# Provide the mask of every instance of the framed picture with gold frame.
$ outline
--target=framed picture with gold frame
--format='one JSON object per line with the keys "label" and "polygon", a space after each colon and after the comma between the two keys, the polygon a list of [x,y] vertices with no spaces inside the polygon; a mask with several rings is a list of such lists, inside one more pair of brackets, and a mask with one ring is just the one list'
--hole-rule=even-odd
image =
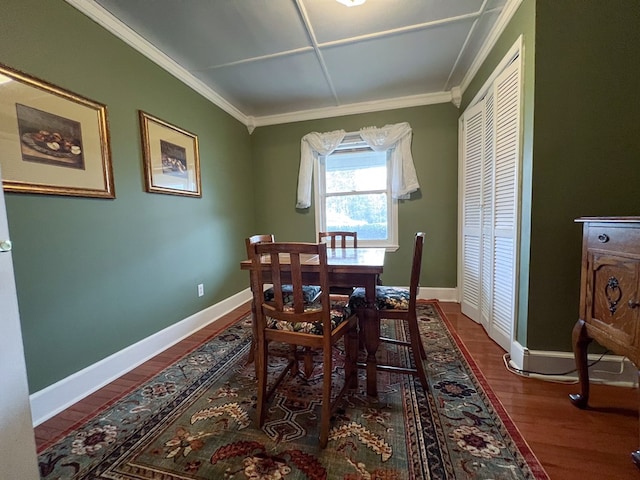
{"label": "framed picture with gold frame", "polygon": [[6,66],[0,64],[0,164],[2,168],[4,191],[28,193],[89,197],[115,198],[106,106]]}
{"label": "framed picture with gold frame", "polygon": [[199,158],[198,139],[196,135],[140,110],[139,115],[143,149],[143,157],[146,185],[146,191],[156,193],[201,197],[200,163]]}

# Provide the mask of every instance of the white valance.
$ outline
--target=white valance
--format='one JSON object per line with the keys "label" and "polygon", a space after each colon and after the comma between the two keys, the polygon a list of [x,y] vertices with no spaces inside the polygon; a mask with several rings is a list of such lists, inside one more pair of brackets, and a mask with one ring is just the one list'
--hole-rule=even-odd
{"label": "white valance", "polygon": [[[391,194],[394,199],[408,199],[411,192],[416,191],[419,186],[411,152],[412,129],[408,123],[404,122],[399,124],[387,125],[381,128],[373,127],[362,128],[359,132],[360,136],[365,143],[375,151],[385,151],[391,148]],[[313,160],[320,155],[330,155],[340,144],[347,133],[343,130],[337,130],[332,132],[322,133],[313,132],[304,136],[301,141],[301,157],[298,184],[298,191],[296,208],[308,208],[311,203],[311,188],[313,165]]]}

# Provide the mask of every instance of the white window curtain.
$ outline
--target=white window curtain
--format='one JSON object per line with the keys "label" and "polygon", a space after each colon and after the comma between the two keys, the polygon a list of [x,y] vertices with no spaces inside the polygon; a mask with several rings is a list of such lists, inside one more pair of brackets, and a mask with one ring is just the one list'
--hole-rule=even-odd
{"label": "white window curtain", "polygon": [[[392,189],[391,194],[394,199],[409,199],[410,193],[417,190],[419,186],[411,152],[412,129],[407,122],[379,127],[366,127],[358,131],[363,141],[375,151],[385,151],[391,149],[391,175]],[[298,191],[296,208],[309,208],[311,203],[311,191],[313,164],[313,160],[320,155],[329,155],[340,145],[347,133],[343,129],[325,133],[312,132],[301,138],[301,157],[298,184]]]}
{"label": "white window curtain", "polygon": [[301,140],[301,158],[299,170],[298,191],[296,208],[306,208],[310,207],[311,201],[311,190],[313,166],[313,160],[319,155],[329,155],[338,147],[343,140],[346,134],[345,130],[338,130],[325,133],[312,132],[304,136]]}

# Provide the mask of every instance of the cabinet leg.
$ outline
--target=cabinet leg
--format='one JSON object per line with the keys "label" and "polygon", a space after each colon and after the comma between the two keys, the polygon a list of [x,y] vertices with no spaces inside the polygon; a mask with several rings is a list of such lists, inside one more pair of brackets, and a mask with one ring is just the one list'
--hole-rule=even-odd
{"label": "cabinet leg", "polygon": [[589,395],[589,378],[587,352],[589,343],[593,340],[587,334],[586,327],[583,320],[578,320],[573,329],[572,336],[574,356],[578,372],[581,393],[569,395],[570,400],[577,408],[586,408],[588,403]]}

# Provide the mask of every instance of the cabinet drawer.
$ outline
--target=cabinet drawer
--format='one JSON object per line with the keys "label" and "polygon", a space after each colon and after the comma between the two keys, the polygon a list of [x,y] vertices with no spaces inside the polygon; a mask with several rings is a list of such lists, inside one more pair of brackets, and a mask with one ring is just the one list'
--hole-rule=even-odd
{"label": "cabinet drawer", "polygon": [[628,254],[640,255],[640,224],[626,224],[622,226],[613,227],[609,225],[599,225],[589,225],[586,240],[588,249],[596,249],[605,251],[618,252],[624,251]]}

